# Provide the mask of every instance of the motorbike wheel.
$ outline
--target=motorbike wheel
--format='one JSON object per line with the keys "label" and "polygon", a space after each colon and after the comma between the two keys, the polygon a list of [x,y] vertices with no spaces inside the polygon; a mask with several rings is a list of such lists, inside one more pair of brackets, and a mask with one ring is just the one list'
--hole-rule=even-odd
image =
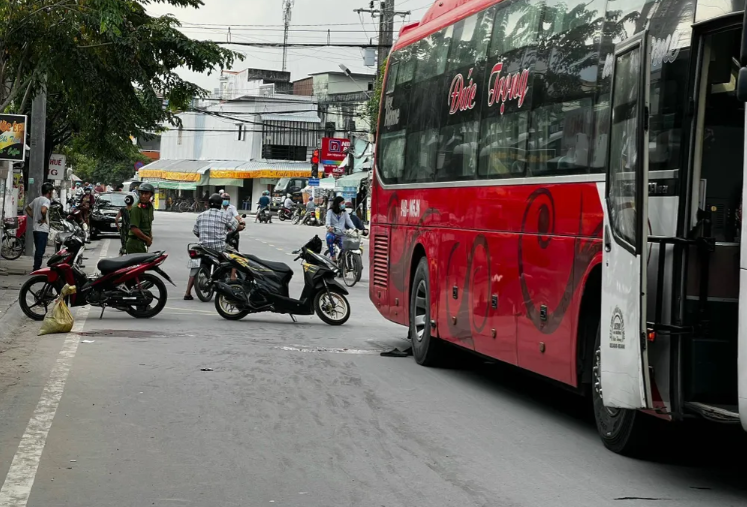
{"label": "motorbike wheel", "polygon": [[332,287],[326,290],[320,290],[316,295],[314,301],[315,312],[320,319],[329,325],[338,326],[344,324],[349,318],[351,314],[350,304],[345,296]]}
{"label": "motorbike wheel", "polygon": [[42,321],[45,317],[49,308],[53,303],[59,294],[58,288],[54,284],[48,283],[46,275],[36,275],[29,278],[20,289],[19,298],[19,303],[22,310],[26,316],[36,321]]}
{"label": "motorbike wheel", "polygon": [[[219,292],[215,295],[215,307],[218,314],[225,319],[230,320],[240,320],[250,313],[250,311],[245,309],[241,309]],[[229,282],[228,285],[231,286],[234,292],[243,291],[240,283],[234,282]]]}
{"label": "motorbike wheel", "polygon": [[[155,306],[133,306],[128,308],[127,313],[133,317],[138,318],[152,318],[161,312],[165,306],[167,301],[167,289],[163,281],[157,276],[146,273],[140,277],[140,289],[148,293],[152,297],[151,304],[156,301]],[[138,290],[135,280],[127,283],[130,290]],[[159,293],[158,297],[154,296],[151,290],[153,287],[157,288]]]}
{"label": "motorbike wheel", "polygon": [[278,217],[280,221],[285,221],[287,219],[284,213],[282,211],[278,213]]}
{"label": "motorbike wheel", "polygon": [[0,248],[0,255],[4,258],[8,260],[14,260],[20,257],[25,249],[25,245],[17,237],[13,236],[7,236],[2,240],[2,244]]}
{"label": "motorbike wheel", "polygon": [[298,225],[301,219],[301,217],[300,213],[293,215],[292,222],[294,225]]}
{"label": "motorbike wheel", "polygon": [[[359,264],[362,264],[360,258],[357,255],[343,252],[340,264],[343,281],[347,287],[353,287],[358,282],[359,278]],[[362,271],[362,265],[360,267]]]}
{"label": "motorbike wheel", "polygon": [[207,302],[211,301],[214,294],[214,290],[210,278],[210,274],[207,267],[203,266],[199,270],[195,279],[194,289],[197,296],[202,302]]}

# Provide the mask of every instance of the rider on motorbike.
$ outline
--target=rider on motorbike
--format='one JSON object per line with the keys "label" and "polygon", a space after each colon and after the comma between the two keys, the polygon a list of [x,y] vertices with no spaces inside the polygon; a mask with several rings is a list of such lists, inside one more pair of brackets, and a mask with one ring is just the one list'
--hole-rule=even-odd
{"label": "rider on motorbike", "polygon": [[284,202],[284,207],[289,210],[290,210],[294,207],[294,203],[291,197],[291,194],[287,194],[286,198]]}
{"label": "rider on motorbike", "polygon": [[[235,231],[239,228],[239,222],[233,217],[226,213],[222,210],[223,198],[220,194],[215,193],[208,198],[209,209],[199,215],[193,228],[193,233],[198,237],[201,244],[213,250],[224,251],[226,247],[226,239],[227,233]],[[199,268],[191,268],[184,300],[192,300],[194,299],[191,293],[194,286],[195,278],[199,271]]]}
{"label": "rider on motorbike", "polygon": [[326,223],[327,231],[326,240],[332,261],[336,261],[335,251],[333,247],[336,243],[342,252],[342,236],[346,229],[352,229],[356,228],[349,215],[345,211],[345,205],[343,196],[338,196],[334,198],[332,205],[327,214],[326,219]]}

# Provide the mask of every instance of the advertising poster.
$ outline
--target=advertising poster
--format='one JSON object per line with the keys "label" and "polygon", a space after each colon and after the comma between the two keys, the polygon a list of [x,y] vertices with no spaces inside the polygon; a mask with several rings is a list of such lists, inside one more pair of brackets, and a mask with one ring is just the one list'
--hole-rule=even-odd
{"label": "advertising poster", "polygon": [[19,162],[25,160],[26,128],[27,117],[24,115],[18,115],[0,114],[0,160],[6,160]]}
{"label": "advertising poster", "polygon": [[324,167],[324,172],[325,176],[341,177],[344,173],[345,169],[340,166],[347,156],[347,152],[351,144],[349,139],[341,138],[326,138],[322,138],[321,162]]}

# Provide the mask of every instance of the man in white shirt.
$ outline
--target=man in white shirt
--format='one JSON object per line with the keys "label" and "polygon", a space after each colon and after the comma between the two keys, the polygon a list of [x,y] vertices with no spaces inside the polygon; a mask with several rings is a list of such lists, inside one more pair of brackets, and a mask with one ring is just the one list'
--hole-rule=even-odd
{"label": "man in white shirt", "polygon": [[288,209],[292,209],[294,207],[294,203],[292,199],[291,194],[287,194],[284,203],[284,207]]}
{"label": "man in white shirt", "polygon": [[50,205],[50,200],[54,187],[48,183],[42,184],[42,195],[33,200],[25,209],[27,215],[32,218],[33,227],[34,249],[34,265],[33,270],[36,271],[40,269],[48,241],[49,231],[49,226],[48,213]]}

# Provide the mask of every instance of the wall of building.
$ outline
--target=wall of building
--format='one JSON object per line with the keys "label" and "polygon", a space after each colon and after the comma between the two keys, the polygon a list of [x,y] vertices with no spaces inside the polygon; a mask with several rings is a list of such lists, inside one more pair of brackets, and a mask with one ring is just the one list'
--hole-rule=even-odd
{"label": "wall of building", "polygon": [[297,81],[293,83],[293,94],[301,96],[312,96],[314,91],[313,88],[313,77],[309,77],[304,79]]}

